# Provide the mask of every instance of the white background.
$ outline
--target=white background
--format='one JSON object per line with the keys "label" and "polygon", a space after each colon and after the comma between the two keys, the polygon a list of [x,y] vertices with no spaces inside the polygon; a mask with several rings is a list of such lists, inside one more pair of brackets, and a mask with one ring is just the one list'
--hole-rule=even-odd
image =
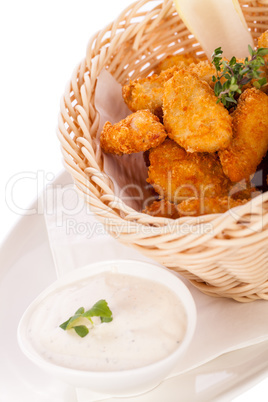
{"label": "white background", "polygon": [[47,184],[62,168],[60,148],[56,135],[56,130],[60,99],[75,67],[85,57],[87,42],[92,35],[117,17],[120,12],[132,2],[130,0],[110,1],[77,0],[76,2],[68,0],[26,1],[11,0],[0,4],[0,41],[1,47],[0,78],[0,92],[1,134],[0,159],[1,166],[0,185],[1,191],[0,208],[1,214],[0,243],[19,218],[20,214],[28,207],[42,189],[43,184]]}
{"label": "white background", "polygon": [[[43,186],[49,183],[62,169],[61,155],[56,130],[60,99],[75,67],[85,55],[87,43],[92,34],[116,18],[120,12],[133,1],[127,0],[79,0],[75,1],[65,0],[49,0],[43,1],[23,0],[12,0],[0,3],[0,44],[1,48],[0,77],[0,118],[1,143],[0,150],[0,213],[0,244],[14,226],[23,212],[27,214],[27,208],[42,190]],[[257,400],[258,402],[267,400],[268,380],[264,381],[234,400],[238,402]]]}

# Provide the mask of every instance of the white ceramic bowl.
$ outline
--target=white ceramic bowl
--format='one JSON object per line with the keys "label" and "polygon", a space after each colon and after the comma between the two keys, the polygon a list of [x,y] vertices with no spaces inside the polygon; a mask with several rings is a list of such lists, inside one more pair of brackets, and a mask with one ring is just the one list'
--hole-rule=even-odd
{"label": "white ceramic bowl", "polygon": [[[25,355],[35,364],[55,376],[68,383],[78,387],[84,387],[96,392],[119,396],[127,396],[134,395],[145,392],[155,387],[170,374],[175,367],[179,367],[180,360],[182,355],[188,348],[194,333],[196,322],[196,308],[192,297],[188,289],[180,279],[171,271],[153,264],[132,260],[119,260],[115,261],[108,261],[97,263],[75,270],[59,279],[50,286],[37,297],[31,304],[25,312],[20,322],[18,329],[18,341],[21,348]],[[183,339],[179,344],[176,350],[165,358],[152,364],[139,368],[128,370],[119,371],[99,372],[85,371],[63,367],[52,363],[44,359],[41,355],[36,352],[27,335],[27,329],[30,318],[32,314],[38,307],[41,301],[50,293],[62,287],[70,284],[81,279],[87,278],[102,272],[111,271],[116,269],[117,273],[128,274],[159,282],[173,291],[180,300],[185,309],[187,320],[187,326],[185,335]],[[191,354],[191,349],[187,351]]]}

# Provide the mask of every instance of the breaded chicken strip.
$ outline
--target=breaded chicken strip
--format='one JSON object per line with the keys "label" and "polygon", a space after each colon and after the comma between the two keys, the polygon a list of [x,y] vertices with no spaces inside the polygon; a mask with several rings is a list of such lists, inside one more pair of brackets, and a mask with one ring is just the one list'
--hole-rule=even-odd
{"label": "breaded chicken strip", "polygon": [[200,199],[196,199],[192,198],[185,200],[178,205],[177,208],[179,212],[180,216],[197,216],[211,214],[216,214],[223,213],[227,211],[232,208],[243,205],[249,201],[247,199],[241,200],[235,200],[230,197],[226,196],[224,197],[206,198]]}
{"label": "breaded chicken strip", "polygon": [[232,136],[232,129],[231,118],[228,112],[221,103],[217,103],[217,98],[207,82],[200,80],[197,75],[184,70],[181,70],[174,73],[173,77],[165,83],[165,87],[163,100],[164,124],[170,137],[189,152],[208,152],[212,153],[221,149],[227,148],[230,143]]}
{"label": "breaded chicken strip", "polygon": [[184,63],[184,67],[190,66],[192,63],[196,64],[200,62],[200,60],[196,57],[195,57],[193,53],[186,53],[184,54],[170,55],[166,57],[166,58],[159,62],[155,69],[155,74],[159,74],[163,71],[168,69],[178,64],[180,65],[181,62]]}
{"label": "breaded chicken strip", "polygon": [[236,110],[232,113],[233,125],[233,140],[228,148],[219,152],[220,160],[225,174],[234,182],[238,182],[244,179],[248,179],[250,175],[256,171],[257,167],[268,150],[268,96],[261,91],[255,88],[251,88],[244,91],[240,96]]}
{"label": "breaded chicken strip", "polygon": [[228,178],[224,175],[220,162],[216,154],[200,153],[188,153],[173,141],[167,138],[162,144],[155,148],[150,150],[149,158],[150,162],[147,181],[153,186],[155,190],[161,197],[173,202],[177,203],[188,197],[211,197],[227,194],[231,183]]}
{"label": "breaded chicken strip", "polygon": [[155,201],[151,204],[145,208],[143,212],[149,215],[157,217],[162,217],[167,218],[176,219],[180,217],[178,210],[178,206],[177,205],[166,200],[158,200],[160,201]]}
{"label": "breaded chicken strip", "polygon": [[214,88],[215,84],[212,79],[213,74],[214,75],[216,76],[216,70],[215,68],[210,62],[206,61],[200,61],[199,63],[191,64],[186,70],[197,75],[199,79],[207,82],[211,88]]}
{"label": "breaded chicken strip", "polygon": [[180,67],[176,66],[163,72],[159,75],[155,74],[149,77],[141,79],[137,79],[129,82],[129,84],[123,86],[122,91],[123,98],[129,109],[134,112],[138,110],[148,109],[154,114],[161,118],[163,114],[162,109],[162,102],[164,91],[164,83],[172,77],[174,72]]}
{"label": "breaded chicken strip", "polygon": [[129,109],[134,112],[138,110],[148,109],[154,114],[161,118],[163,117],[163,110],[162,112],[164,89],[164,85],[169,79],[173,77],[174,73],[182,69],[186,69],[195,73],[202,80],[207,81],[209,85],[214,86],[212,79],[212,75],[215,74],[215,70],[211,63],[203,61],[196,64],[192,63],[188,67],[184,62],[180,61],[174,66],[160,73],[160,75],[155,74],[149,77],[134,80],[123,86],[122,91],[123,98]]}
{"label": "breaded chicken strip", "polygon": [[164,126],[160,123],[159,119],[148,110],[141,110],[128,116],[119,122],[113,125],[109,122],[106,122],[101,133],[100,140],[101,148],[107,153],[120,154],[129,154],[148,150],[152,147],[156,147],[164,141],[167,135]]}

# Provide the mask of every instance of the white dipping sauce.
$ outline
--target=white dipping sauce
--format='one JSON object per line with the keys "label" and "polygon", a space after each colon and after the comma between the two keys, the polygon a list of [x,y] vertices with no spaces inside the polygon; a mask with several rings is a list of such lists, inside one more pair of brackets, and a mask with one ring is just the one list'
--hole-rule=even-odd
{"label": "white dipping sauce", "polygon": [[[113,272],[105,272],[87,278],[61,288],[47,296],[37,307],[31,317],[28,328],[28,336],[37,352],[47,360],[61,366],[82,370],[97,371],[115,371],[138,368],[155,362],[169,355],[176,349],[183,338],[186,330],[186,316],[183,306],[174,292],[158,282]],[[73,329],[65,331],[58,326],[74,314],[78,308],[83,307],[88,311],[99,299],[105,299],[113,314],[113,321],[94,326],[84,338],[79,337]]]}

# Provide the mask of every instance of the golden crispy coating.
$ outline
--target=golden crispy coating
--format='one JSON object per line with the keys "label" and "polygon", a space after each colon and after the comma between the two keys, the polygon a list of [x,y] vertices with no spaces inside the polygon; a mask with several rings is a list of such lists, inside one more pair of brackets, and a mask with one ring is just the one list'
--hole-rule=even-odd
{"label": "golden crispy coating", "polygon": [[172,78],[166,82],[163,100],[164,124],[170,137],[189,152],[214,152],[220,149],[225,149],[230,143],[232,136],[232,131],[231,118],[228,112],[221,103],[217,103],[217,98],[207,82],[199,80],[196,74],[191,73],[185,70],[180,70],[175,72]]}
{"label": "golden crispy coating", "polygon": [[223,197],[207,198],[199,199],[191,198],[183,201],[177,206],[180,216],[198,216],[202,215],[223,213],[227,211],[232,208],[243,205],[249,201],[247,199],[241,200],[235,200],[230,197],[227,196]]}
{"label": "golden crispy coating", "polygon": [[129,154],[143,151],[143,152],[162,143],[165,139],[167,134],[163,125],[162,125],[157,117],[147,110],[141,110],[128,116],[119,122],[113,125],[109,122],[106,122],[103,128],[100,139],[101,148],[107,153],[120,154]]}
{"label": "golden crispy coating", "polygon": [[215,70],[211,63],[207,61],[202,61],[197,64],[196,63],[186,64],[182,61],[180,61],[174,66],[168,69],[162,71],[159,75],[155,74],[149,77],[134,80],[123,86],[122,91],[123,98],[130,110],[134,112],[138,110],[148,109],[149,110],[160,118],[164,115],[162,110],[164,90],[164,84],[171,78],[172,78],[175,72],[184,69],[194,72],[200,79],[206,81],[212,87],[215,87],[211,76],[215,74]]}
{"label": "golden crispy coating", "polygon": [[164,60],[160,61],[158,65],[156,66],[155,71],[156,74],[160,74],[161,72],[181,63],[183,63],[185,67],[189,66],[193,63],[197,64],[200,60],[191,53],[185,53],[187,54],[168,55]]}
{"label": "golden crispy coating", "polygon": [[268,96],[261,91],[251,87],[243,92],[239,99],[237,109],[232,113],[233,123],[233,139],[229,147],[225,150],[220,151],[219,154],[224,173],[234,182],[238,182],[243,179],[248,179],[248,177],[256,171],[257,167],[266,153],[268,148]]}
{"label": "golden crispy coating", "polygon": [[164,83],[173,76],[174,71],[176,71],[179,67],[176,66],[163,72],[159,75],[155,74],[149,77],[141,79],[137,79],[129,82],[129,84],[123,86],[122,91],[123,98],[129,109],[134,112],[138,110],[148,109],[149,110],[160,118],[162,117],[162,102],[164,90]]}
{"label": "golden crispy coating", "polygon": [[173,202],[177,203],[188,197],[210,197],[227,194],[231,183],[227,177],[223,174],[222,168],[219,160],[216,154],[200,153],[188,153],[173,141],[167,138],[162,144],[155,148],[150,150],[149,158],[150,162],[147,181],[153,186],[155,190],[161,197]]}
{"label": "golden crispy coating", "polygon": [[158,200],[160,201],[155,201],[151,204],[145,208],[143,212],[152,216],[158,217],[162,217],[167,218],[176,219],[180,217],[178,210],[178,206],[177,205],[166,200]]}
{"label": "golden crispy coating", "polygon": [[212,80],[212,76],[215,75],[216,77],[216,70],[215,68],[210,62],[206,61],[200,61],[199,63],[191,64],[186,70],[197,75],[199,79],[207,82],[210,86],[210,87],[214,88],[215,83]]}

